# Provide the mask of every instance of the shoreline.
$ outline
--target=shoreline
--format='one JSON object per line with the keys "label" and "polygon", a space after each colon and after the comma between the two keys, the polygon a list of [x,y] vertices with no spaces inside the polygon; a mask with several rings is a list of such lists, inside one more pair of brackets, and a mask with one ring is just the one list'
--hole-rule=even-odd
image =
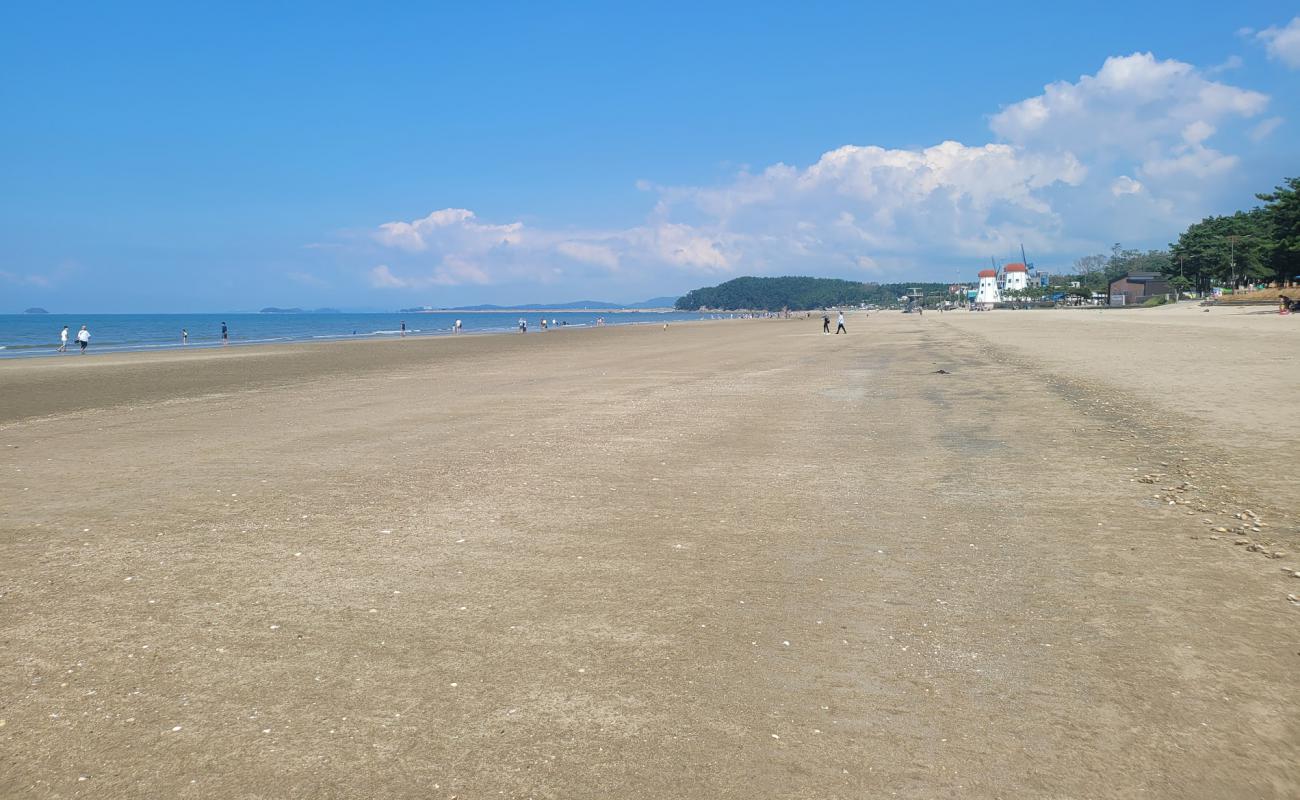
{"label": "shoreline", "polygon": [[[523,334],[505,331],[413,336],[360,337],[247,344],[196,346],[103,352],[92,358],[70,351],[57,357],[0,358],[0,429],[24,420],[102,407],[148,403],[177,396],[189,386],[200,395],[332,379],[349,374],[359,375],[420,369],[472,357],[491,369],[492,359],[520,352],[546,352],[560,340],[593,343],[659,329],[656,324],[628,323],[602,326],[567,326],[568,335],[558,338],[552,331]],[[696,327],[721,320],[694,320],[675,323],[671,328]]]}
{"label": "shoreline", "polygon": [[[84,354],[79,352],[75,342],[70,341],[67,352],[57,352],[57,343],[0,346],[0,363],[84,355],[168,352],[198,350],[221,350],[236,347],[252,347],[351,341],[382,341],[390,339],[406,339],[518,334],[518,329],[511,324],[486,328],[464,329],[459,333],[443,327],[427,330],[409,329],[404,337],[398,329],[377,330],[364,333],[312,334],[251,339],[231,338],[229,345],[212,338],[194,339],[190,343],[149,341],[127,344],[110,343],[97,345],[93,340]],[[660,320],[616,320],[599,325],[585,321],[555,326],[545,331],[534,325],[534,320],[529,320],[529,333],[547,333],[568,330],[621,327],[659,324]],[[715,320],[694,318],[668,321],[673,324]],[[464,312],[484,314],[507,314],[513,317],[515,312],[485,312]],[[555,311],[546,313],[567,313],[584,314],[593,312],[581,311],[566,312]],[[276,318],[293,315],[266,314],[261,316]],[[695,312],[670,311],[661,313],[691,314]],[[116,315],[127,317],[140,315]]]}

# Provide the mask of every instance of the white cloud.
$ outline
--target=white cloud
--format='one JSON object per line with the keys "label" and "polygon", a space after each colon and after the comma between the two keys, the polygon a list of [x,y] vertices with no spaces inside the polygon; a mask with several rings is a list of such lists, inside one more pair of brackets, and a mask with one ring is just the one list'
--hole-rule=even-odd
{"label": "white cloud", "polygon": [[370,283],[372,287],[379,288],[411,288],[407,280],[395,276],[387,265],[378,265],[371,269],[369,273]]}
{"label": "white cloud", "polygon": [[1114,180],[1111,185],[1111,192],[1114,196],[1118,197],[1129,194],[1136,194],[1142,191],[1143,187],[1140,182],[1126,175],[1121,175]]}
{"label": "white cloud", "polygon": [[1267,138],[1282,124],[1283,120],[1281,117],[1271,117],[1262,121],[1250,130],[1249,136],[1253,142],[1260,142]]}
{"label": "white cloud", "polygon": [[557,252],[577,261],[602,266],[610,270],[616,270],[619,266],[619,255],[613,248],[607,245],[581,241],[561,241],[556,246]]}
{"label": "white cloud", "polygon": [[1206,75],[1217,75],[1222,73],[1239,69],[1244,65],[1244,60],[1238,55],[1232,54],[1224,61],[1205,70]]}
{"label": "white cloud", "polygon": [[425,251],[432,241],[445,241],[449,239],[471,248],[479,249],[518,244],[522,223],[517,222],[501,225],[479,223],[473,212],[465,209],[448,208],[432,212],[424,218],[409,222],[391,222],[380,225],[375,237],[383,244],[411,251]]}
{"label": "white cloud", "polygon": [[1184,140],[1190,144],[1199,144],[1203,142],[1215,133],[1215,127],[1201,120],[1197,120],[1184,128],[1182,134]]}
{"label": "white cloud", "polygon": [[718,230],[701,229],[689,225],[672,223],[664,223],[650,227],[639,227],[626,232],[623,237],[627,243],[665,264],[700,272],[726,271],[736,263],[738,258],[732,237],[723,234]]}
{"label": "white cloud", "polygon": [[1198,179],[1204,179],[1225,173],[1237,165],[1239,160],[1236,156],[1227,155],[1211,148],[1207,148],[1197,144],[1193,144],[1180,151],[1167,157],[1148,160],[1142,166],[1142,175],[1157,178],[1165,178],[1188,174]]}
{"label": "white cloud", "polygon": [[1280,28],[1273,26],[1258,32],[1255,36],[1264,43],[1265,49],[1270,58],[1280,61],[1292,69],[1300,69],[1300,16],[1296,16],[1284,27]]}
{"label": "white cloud", "polygon": [[807,166],[777,163],[753,173],[747,168],[716,185],[663,186],[639,180],[636,188],[654,195],[653,210],[643,222],[629,227],[587,230],[561,229],[483,220],[466,208],[444,208],[417,220],[385,222],[369,234],[387,262],[368,273],[372,286],[394,289],[518,282],[553,282],[669,272],[712,277],[807,270],[872,278],[908,273],[927,263],[964,262],[1009,252],[1021,243],[1040,254],[1066,253],[1115,241],[1169,236],[1207,211],[1207,201],[1242,160],[1209,144],[1265,137],[1281,122],[1275,117],[1243,131],[1269,104],[1265,94],[1210,79],[1207,72],[1187,63],[1140,53],[1107,59],[1096,74],[1047,85],[1042,94],[1006,106],[989,120],[1000,141],[973,145],[950,141],[912,150],[850,144],[827,151]]}
{"label": "white cloud", "polygon": [[1223,120],[1258,115],[1269,102],[1265,94],[1210,80],[1191,64],[1173,60],[1157,60],[1150,52],[1108,58],[1096,75],[1084,75],[1076,83],[1062,81],[1046,85],[1043,94],[1009,105],[991,118],[991,127],[996,133],[1017,145],[1067,150],[1078,155],[1142,155],[1177,138],[1191,126],[1206,126],[1211,130]]}

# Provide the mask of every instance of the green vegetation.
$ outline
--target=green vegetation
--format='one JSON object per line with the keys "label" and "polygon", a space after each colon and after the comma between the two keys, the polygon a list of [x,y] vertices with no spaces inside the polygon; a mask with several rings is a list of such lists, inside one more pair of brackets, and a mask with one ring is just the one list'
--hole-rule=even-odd
{"label": "green vegetation", "polygon": [[1239,211],[1231,215],[1209,217],[1190,226],[1168,250],[1134,251],[1115,244],[1110,255],[1097,254],[1082,257],[1075,262],[1076,275],[1052,276],[1052,286],[1063,286],[1076,279],[1085,290],[1105,292],[1110,281],[1129,272],[1158,272],[1169,276],[1171,286],[1178,291],[1207,291],[1213,286],[1241,287],[1261,283],[1286,284],[1300,278],[1300,178],[1288,178],[1271,193],[1256,195],[1264,204],[1248,211]]}
{"label": "green vegetation", "polygon": [[787,276],[783,277],[740,277],[715,286],[692,290],[675,302],[678,310],[695,310],[701,308],[720,310],[810,310],[836,306],[879,305],[896,305],[899,298],[915,288],[930,296],[938,294],[947,297],[948,284],[930,283],[890,284],[864,283],[838,279]]}
{"label": "green vegetation", "polygon": [[1081,288],[1087,291],[1086,297],[1092,292],[1106,292],[1110,281],[1131,272],[1158,272],[1167,274],[1173,262],[1168,252],[1161,250],[1142,251],[1134,249],[1124,249],[1121,244],[1115,243],[1109,257],[1098,253],[1075,260],[1076,275],[1053,276],[1052,283],[1058,286],[1076,280],[1081,283]]}
{"label": "green vegetation", "polygon": [[1255,195],[1265,204],[1248,211],[1238,211],[1234,215],[1210,217],[1190,226],[1171,247],[1172,264],[1166,273],[1181,275],[1192,285],[1202,289],[1215,285],[1238,287],[1264,282],[1275,282],[1282,286],[1300,276],[1300,178],[1288,178],[1271,193]]}

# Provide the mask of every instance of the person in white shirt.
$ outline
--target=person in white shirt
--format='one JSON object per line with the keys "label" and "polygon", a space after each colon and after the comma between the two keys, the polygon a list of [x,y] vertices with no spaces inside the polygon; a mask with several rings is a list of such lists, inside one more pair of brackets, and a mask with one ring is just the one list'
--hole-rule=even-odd
{"label": "person in white shirt", "polygon": [[58,352],[66,352],[69,333],[69,327],[64,325],[60,334],[60,345],[57,349]]}
{"label": "person in white shirt", "polygon": [[844,316],[842,311],[839,310],[837,320],[837,328],[835,334],[837,335],[842,332],[847,334],[847,330],[844,323]]}
{"label": "person in white shirt", "polygon": [[91,335],[86,326],[83,325],[76,336],[76,339],[80,346],[80,352],[84,353],[89,343]]}

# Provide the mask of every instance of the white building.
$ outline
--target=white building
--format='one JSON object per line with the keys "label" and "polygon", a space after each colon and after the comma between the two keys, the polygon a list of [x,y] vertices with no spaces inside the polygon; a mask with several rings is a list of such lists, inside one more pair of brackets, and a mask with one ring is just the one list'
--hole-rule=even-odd
{"label": "white building", "polygon": [[975,300],[976,304],[990,305],[1001,302],[1001,293],[998,286],[996,270],[991,269],[979,271],[979,282]]}
{"label": "white building", "polygon": [[1006,264],[1003,270],[1004,278],[1003,282],[1004,284],[1003,289],[1007,292],[1022,291],[1028,288],[1028,270],[1025,264],[1021,263]]}

